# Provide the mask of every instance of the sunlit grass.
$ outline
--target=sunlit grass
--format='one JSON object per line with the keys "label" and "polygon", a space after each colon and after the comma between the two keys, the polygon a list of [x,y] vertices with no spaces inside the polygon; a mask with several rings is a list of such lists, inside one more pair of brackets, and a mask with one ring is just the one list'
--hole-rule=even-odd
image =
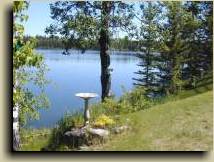
{"label": "sunlit grass", "polygon": [[46,146],[47,146],[48,142],[50,138],[51,129],[22,129],[21,132],[21,151],[41,151],[42,148]]}
{"label": "sunlit grass", "polygon": [[124,134],[114,138],[113,140],[107,143],[101,148],[98,149],[105,150],[135,150],[156,151],[165,150],[198,150],[203,151],[212,150],[213,142],[212,134],[213,132],[213,98],[212,91],[211,91],[192,97],[191,97],[178,101],[174,101],[164,104],[155,107],[131,114],[123,117],[128,118],[132,121],[132,131],[129,131]]}

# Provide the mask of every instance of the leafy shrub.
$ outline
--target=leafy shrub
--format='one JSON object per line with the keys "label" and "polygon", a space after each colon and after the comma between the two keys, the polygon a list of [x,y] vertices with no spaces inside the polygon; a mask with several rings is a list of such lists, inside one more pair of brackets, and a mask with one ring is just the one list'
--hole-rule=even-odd
{"label": "leafy shrub", "polygon": [[65,114],[63,118],[58,122],[58,127],[60,127],[64,129],[64,130],[73,128],[74,127],[79,127],[83,126],[84,121],[83,114],[81,112],[77,112],[73,114],[66,113],[68,114]]}
{"label": "leafy shrub", "polygon": [[131,105],[125,100],[121,101],[117,101],[117,100],[110,98],[106,98],[104,102],[94,105],[91,108],[91,121],[94,121],[97,117],[98,116],[102,114],[105,114],[109,116],[113,116],[126,113],[131,111],[132,109]]}
{"label": "leafy shrub", "polygon": [[145,96],[145,89],[142,87],[138,87],[134,89],[130,92],[125,93],[122,97],[121,97],[119,102],[123,104],[121,105],[129,105],[127,111],[128,112],[132,112],[144,109],[151,107],[152,103],[153,104],[152,100]]}
{"label": "leafy shrub", "polygon": [[58,125],[54,128],[53,129],[50,141],[50,145],[49,146],[51,150],[53,150],[59,147],[63,143],[63,139],[62,141],[65,132],[71,130],[71,128],[78,127],[79,127],[83,126],[84,122],[83,114],[79,112],[77,112],[73,114],[66,113],[63,118],[61,118],[57,124]]}
{"label": "leafy shrub", "polygon": [[90,118],[90,122],[93,123],[99,115],[103,114],[107,114],[105,109],[102,104],[103,103],[97,103],[90,106],[90,116],[91,114]]}
{"label": "leafy shrub", "polygon": [[102,103],[101,104],[101,105],[105,111],[107,115],[108,114],[109,115],[118,114],[120,111],[118,103],[118,101],[114,99],[110,98],[106,98],[104,102]]}
{"label": "leafy shrub", "polygon": [[92,121],[96,119],[96,117],[100,115],[101,114],[105,114],[111,116],[133,112],[137,111],[151,107],[154,103],[154,101],[145,96],[145,89],[141,87],[138,87],[133,90],[134,91],[128,92],[127,92],[118,100],[110,98],[106,98],[104,102],[96,104],[97,105],[92,105],[91,109],[92,115]]}

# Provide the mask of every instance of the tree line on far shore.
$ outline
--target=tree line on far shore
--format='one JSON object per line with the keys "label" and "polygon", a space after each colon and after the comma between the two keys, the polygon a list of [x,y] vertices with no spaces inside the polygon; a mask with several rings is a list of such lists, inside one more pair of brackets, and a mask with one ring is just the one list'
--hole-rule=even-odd
{"label": "tree line on far shore", "polygon": [[[36,48],[42,48],[47,49],[56,48],[65,49],[65,40],[62,38],[58,36],[45,36],[37,35],[33,38],[36,38]],[[138,43],[140,43],[136,40],[129,40],[128,36],[124,36],[123,38],[119,38],[111,39],[111,49],[115,50],[126,51],[137,51],[138,49]],[[85,50],[89,49],[94,50],[99,50],[100,46],[99,48],[98,40],[91,40],[89,41],[85,41]],[[68,42],[68,44],[67,44],[69,49],[82,49],[82,47],[79,47],[78,44],[72,44],[72,42]],[[30,40],[33,37],[29,36],[25,36],[24,39],[26,41]]]}

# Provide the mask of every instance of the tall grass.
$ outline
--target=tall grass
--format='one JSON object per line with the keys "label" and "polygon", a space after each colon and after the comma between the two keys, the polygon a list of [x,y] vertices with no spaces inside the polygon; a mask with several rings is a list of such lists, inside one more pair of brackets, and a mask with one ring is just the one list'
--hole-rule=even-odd
{"label": "tall grass", "polygon": [[64,140],[63,140],[65,132],[71,130],[73,128],[75,128],[82,127],[84,123],[84,119],[82,113],[80,112],[76,112],[74,113],[67,113],[59,120],[57,124],[52,130],[51,137],[49,141],[49,145],[46,147],[50,150],[56,150],[64,148],[64,146],[67,150],[69,148],[65,146],[66,144]]}

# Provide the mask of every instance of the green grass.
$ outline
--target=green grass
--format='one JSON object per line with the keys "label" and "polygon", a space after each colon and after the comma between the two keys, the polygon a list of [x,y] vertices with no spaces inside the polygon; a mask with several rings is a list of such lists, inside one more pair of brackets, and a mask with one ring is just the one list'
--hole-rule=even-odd
{"label": "green grass", "polygon": [[47,146],[48,143],[50,138],[51,129],[22,129],[20,134],[21,136],[21,151],[40,151],[43,147]]}
{"label": "green grass", "polygon": [[129,118],[131,122],[132,130],[126,132],[122,134],[115,137],[101,147],[95,148],[95,150],[141,150],[145,151],[180,150],[198,150],[203,151],[212,150],[213,143],[213,100],[212,91],[211,91],[191,97],[181,100],[168,102],[168,103],[160,105],[124,116],[124,118]]}

